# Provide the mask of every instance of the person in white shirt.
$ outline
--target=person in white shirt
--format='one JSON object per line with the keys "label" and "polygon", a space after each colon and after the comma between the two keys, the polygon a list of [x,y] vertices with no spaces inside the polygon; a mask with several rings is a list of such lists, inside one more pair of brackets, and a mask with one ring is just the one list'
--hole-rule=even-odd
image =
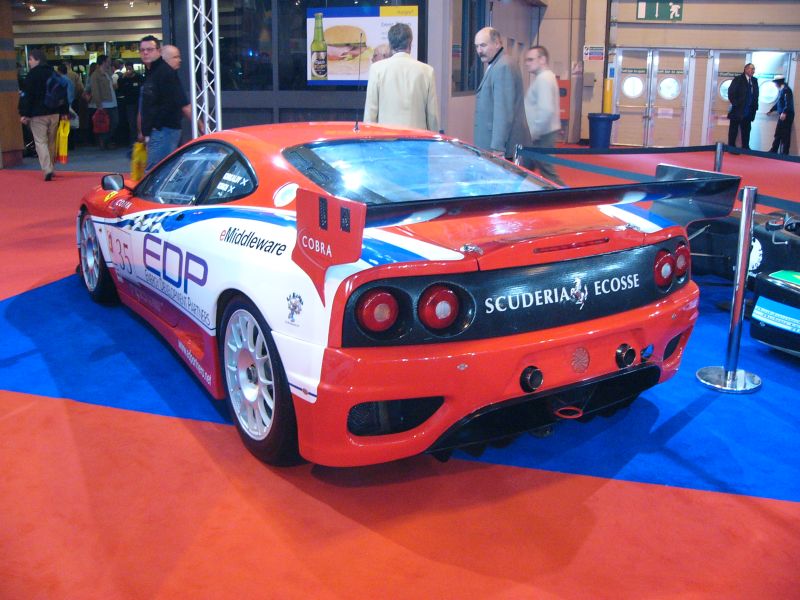
{"label": "person in white shirt", "polygon": [[[549,54],[546,48],[542,46],[532,46],[526,54],[525,63],[532,79],[524,99],[525,113],[533,147],[546,148],[555,147],[556,138],[561,129],[559,98],[559,87],[555,76],[548,66]],[[560,185],[565,185],[556,172],[552,164],[540,157],[523,165],[531,169],[537,168],[543,176]]]}
{"label": "person in white shirt", "polygon": [[439,114],[433,67],[411,58],[410,53],[413,36],[410,26],[403,23],[397,23],[388,30],[388,40],[392,55],[388,58],[375,62],[370,66],[364,114],[364,122],[429,130],[438,133],[439,127]]}

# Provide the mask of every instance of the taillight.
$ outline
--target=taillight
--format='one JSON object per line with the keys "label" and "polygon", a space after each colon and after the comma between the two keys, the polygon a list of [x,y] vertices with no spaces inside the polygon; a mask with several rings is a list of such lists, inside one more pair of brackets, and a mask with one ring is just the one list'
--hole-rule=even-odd
{"label": "taillight", "polygon": [[690,251],[687,245],[682,244],[677,247],[674,254],[675,256],[675,277],[679,279],[683,278],[688,272],[690,264]]}
{"label": "taillight", "polygon": [[442,330],[453,324],[459,314],[460,304],[458,297],[454,291],[446,286],[438,284],[426,289],[420,297],[418,312],[420,320],[426,327],[436,330]]}
{"label": "taillight", "polygon": [[399,307],[397,299],[388,291],[380,289],[374,289],[367,292],[359,299],[356,310],[357,319],[360,325],[368,331],[377,333],[386,331],[396,323],[399,313]]}
{"label": "taillight", "polygon": [[668,288],[671,284],[675,276],[676,266],[676,259],[666,250],[660,250],[656,256],[654,268],[654,274],[656,285],[662,288]]}

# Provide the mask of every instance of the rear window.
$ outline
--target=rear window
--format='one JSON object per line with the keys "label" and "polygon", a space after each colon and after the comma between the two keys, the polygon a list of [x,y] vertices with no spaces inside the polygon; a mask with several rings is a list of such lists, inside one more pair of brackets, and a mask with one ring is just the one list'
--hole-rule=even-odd
{"label": "rear window", "polygon": [[395,140],[346,141],[317,143],[291,148],[284,152],[286,158],[306,176],[331,194],[365,202],[369,204],[494,195],[550,189],[550,185],[507,161],[495,158],[475,148],[458,142],[438,140]]}

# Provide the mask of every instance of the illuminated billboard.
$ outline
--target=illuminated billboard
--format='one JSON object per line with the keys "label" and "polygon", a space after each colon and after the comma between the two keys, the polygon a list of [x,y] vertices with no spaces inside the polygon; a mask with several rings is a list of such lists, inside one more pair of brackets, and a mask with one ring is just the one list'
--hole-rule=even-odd
{"label": "illuminated billboard", "polygon": [[307,8],[307,80],[309,85],[362,85],[368,81],[370,65],[388,54],[388,43],[387,36],[389,28],[396,23],[406,23],[411,27],[413,34],[411,56],[417,59],[418,15],[418,6],[381,6],[383,7]]}

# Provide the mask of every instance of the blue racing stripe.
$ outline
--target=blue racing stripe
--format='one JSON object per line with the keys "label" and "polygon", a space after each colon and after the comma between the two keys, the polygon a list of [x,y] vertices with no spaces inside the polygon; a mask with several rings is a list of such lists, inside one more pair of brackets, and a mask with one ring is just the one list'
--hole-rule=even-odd
{"label": "blue racing stripe", "polygon": [[596,165],[589,164],[578,161],[566,159],[553,155],[547,155],[549,162],[559,165],[587,172],[628,180],[645,183],[657,181],[656,177],[618,169]]}
{"label": "blue racing stripe", "polygon": [[362,252],[361,259],[373,266],[403,262],[409,262],[425,260],[426,257],[408,250],[380,240],[365,238],[362,247]]}
{"label": "blue racing stripe", "polygon": [[676,224],[662,216],[649,211],[640,206],[634,205],[615,205],[618,209],[622,210],[638,217],[646,220],[663,229],[674,226]]}
{"label": "blue racing stripe", "polygon": [[[161,215],[168,214],[160,223],[161,228],[166,232],[173,232],[185,227],[207,220],[227,218],[254,221],[282,227],[296,228],[296,218],[292,215],[283,215],[267,212],[250,210],[234,207],[216,207],[193,210],[189,209],[172,213],[174,209],[158,212],[148,213],[144,219],[158,222]],[[362,246],[362,260],[374,266],[403,262],[409,262],[425,260],[425,256],[385,241],[365,237]],[[107,224],[118,227],[134,227],[135,218]]]}

